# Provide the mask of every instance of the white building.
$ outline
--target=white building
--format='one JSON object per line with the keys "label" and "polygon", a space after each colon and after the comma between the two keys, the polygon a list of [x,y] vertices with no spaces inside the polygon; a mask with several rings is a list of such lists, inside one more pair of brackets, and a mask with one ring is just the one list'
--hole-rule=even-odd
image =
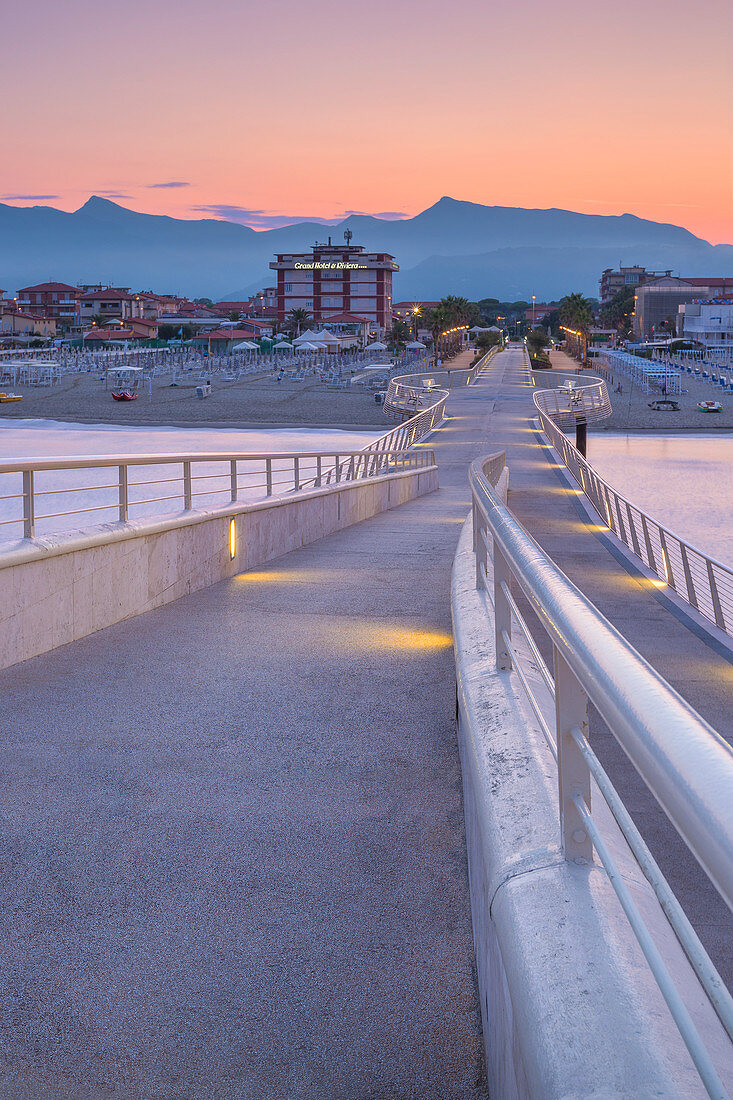
{"label": "white building", "polygon": [[678,307],[677,334],[687,340],[695,341],[709,348],[733,347],[733,298],[722,298],[684,303]]}

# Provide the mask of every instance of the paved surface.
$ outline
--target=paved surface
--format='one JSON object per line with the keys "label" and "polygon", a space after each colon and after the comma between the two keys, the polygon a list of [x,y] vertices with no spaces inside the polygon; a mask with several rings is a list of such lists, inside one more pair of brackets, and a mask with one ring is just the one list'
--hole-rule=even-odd
{"label": "paved surface", "polygon": [[[3,731],[0,914],[0,1005],[2,1012],[0,1096],[39,1098],[236,1098],[469,1099],[485,1095],[468,900],[450,646],[449,575],[456,539],[469,506],[466,469],[473,456],[506,445],[511,466],[512,506],[571,577],[720,731],[730,735],[731,667],[696,640],[617,564],[580,518],[532,436],[529,391],[519,348],[495,358],[476,387],[450,395],[450,424],[432,440],[442,469],[440,491],[284,557],[270,565],[0,673],[0,726]],[[719,962],[730,952],[730,924],[597,718],[591,737]]]}
{"label": "paved surface", "polygon": [[478,393],[466,391],[454,403],[467,411],[440,436],[442,490],[291,554],[269,565],[0,673],[0,726],[4,732],[0,904],[1,1097],[261,1098],[471,1098],[485,1096],[480,1019],[475,981],[455,722],[449,598],[450,566],[467,505],[466,458],[482,448],[475,429]]}

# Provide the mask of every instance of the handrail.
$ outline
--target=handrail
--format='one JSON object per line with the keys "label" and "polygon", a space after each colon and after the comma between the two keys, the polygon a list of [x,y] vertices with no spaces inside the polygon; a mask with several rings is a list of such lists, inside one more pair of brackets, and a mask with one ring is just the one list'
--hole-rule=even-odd
{"label": "handrail", "polygon": [[[24,539],[35,538],[38,521],[112,512],[117,522],[128,523],[132,509],[145,509],[152,505],[166,505],[169,513],[179,508],[186,512],[194,510],[196,497],[224,497],[223,507],[236,503],[243,491],[251,501],[355,482],[435,466],[433,451],[384,448],[378,452],[343,450],[336,452],[205,453],[114,455],[8,461],[0,462],[0,475],[21,475],[21,483],[15,492],[2,492],[0,502],[18,502],[17,514],[0,520],[0,527],[22,524]],[[102,471],[115,469],[115,476],[96,484],[72,484],[38,486],[36,475],[49,472]],[[81,506],[77,498],[74,508],[62,510],[52,502],[65,499],[66,494],[81,494],[90,505]],[[146,480],[134,479],[133,470],[164,466],[161,475]],[[40,515],[38,502],[50,499],[49,510]],[[151,485],[156,496],[138,495]]]}
{"label": "handrail", "polygon": [[571,427],[578,423],[590,423],[599,421],[611,415],[612,408],[605,379],[587,374],[579,375],[569,372],[532,370],[533,385],[539,381],[549,388],[536,390],[533,396],[536,407],[556,423],[564,427]]}
{"label": "handrail", "polygon": [[[553,672],[542,666],[544,683],[551,679],[555,706],[555,740],[550,742],[557,759],[561,839],[566,859],[592,860],[594,849],[606,870],[709,1095],[726,1095],[710,1059],[650,937],[646,925],[607,848],[591,813],[591,774],[669,920],[729,1036],[733,1039],[733,1001],[588,742],[588,699],[596,706],[607,726],[727,904],[733,908],[733,750],[639,654],[555,564],[516,519],[494,490],[506,464],[503,452],[474,461],[470,470],[478,586],[493,600],[497,669],[516,670],[536,712],[540,709],[511,639],[513,621],[527,635],[528,629],[511,595],[512,580],[518,584],[553,643]],[[531,659],[541,661],[535,644]]]}
{"label": "handrail", "polygon": [[[600,517],[617,538],[666,586],[672,590],[694,610],[727,634],[733,636],[733,570],[674,533],[619,493],[601,477],[560,428],[568,425],[568,419],[555,414],[551,395],[557,390],[536,390],[533,395],[543,432]],[[596,401],[598,410],[604,403],[597,398],[597,382],[605,385],[602,379],[586,376],[576,380],[576,392],[583,393],[587,388],[596,393],[588,402],[589,407]],[[533,372],[545,376],[551,372]]]}
{"label": "handrail", "polygon": [[[236,503],[241,487],[251,493],[263,489],[265,498],[431,466],[435,464],[433,451],[410,451],[412,447],[443,421],[448,391],[422,385],[422,375],[407,375],[393,379],[390,385],[397,393],[410,379],[420,379],[420,390],[429,395],[432,403],[358,451],[346,449],[335,452],[198,453],[114,455],[8,461],[0,462],[0,475],[22,475],[22,488],[19,492],[0,493],[0,504],[12,499],[20,502],[19,514],[0,521],[0,529],[9,525],[23,525],[23,537],[29,539],[35,537],[37,521],[115,511],[119,522],[128,522],[131,507],[181,504],[185,512],[193,510],[195,496],[229,495],[229,503]],[[38,489],[35,474],[46,472],[117,468],[115,484]],[[93,500],[90,506],[38,513],[37,500],[44,497],[58,498],[76,492],[98,494],[102,492],[113,493],[114,499]],[[181,466],[181,475],[134,483],[130,476],[130,469],[147,466]],[[130,493],[141,485],[176,486],[172,493],[163,488],[163,495],[133,500]],[[195,466],[227,463],[227,469],[219,473],[194,474]],[[490,356],[491,352],[466,372],[472,381]],[[196,491],[196,482],[216,482],[203,490]]]}

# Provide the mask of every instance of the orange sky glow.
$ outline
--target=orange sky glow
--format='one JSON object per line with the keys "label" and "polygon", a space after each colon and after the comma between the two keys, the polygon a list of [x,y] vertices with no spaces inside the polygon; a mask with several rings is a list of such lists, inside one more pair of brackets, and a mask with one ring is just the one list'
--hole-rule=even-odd
{"label": "orange sky glow", "polygon": [[139,210],[185,218],[226,216],[260,228],[296,217],[335,218],[352,211],[398,216],[415,214],[445,195],[490,205],[558,207],[589,213],[624,213],[682,225],[712,242],[733,242],[733,8],[724,0],[700,0],[685,17],[661,0],[621,0],[611,8],[566,0],[550,5],[533,0],[498,6],[463,0],[373,0],[369,3],[273,0],[266,4],[181,0],[124,0],[108,7],[83,0],[27,0],[4,14],[4,41],[11,44],[0,75],[3,103],[0,202],[76,209],[94,192]]}

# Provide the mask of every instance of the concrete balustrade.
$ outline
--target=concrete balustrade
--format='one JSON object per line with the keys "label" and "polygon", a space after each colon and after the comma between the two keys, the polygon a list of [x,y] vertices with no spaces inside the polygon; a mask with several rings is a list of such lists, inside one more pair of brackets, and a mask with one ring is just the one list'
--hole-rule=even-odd
{"label": "concrete balustrade", "polygon": [[[0,668],[19,662],[201,589],[436,489],[439,477],[435,466],[424,467],[248,504],[237,504],[206,512],[190,512],[160,520],[108,525],[72,535],[25,541],[19,548],[0,555],[0,584],[4,596],[0,605]],[[233,518],[236,531],[236,553],[230,558],[230,522]]]}

